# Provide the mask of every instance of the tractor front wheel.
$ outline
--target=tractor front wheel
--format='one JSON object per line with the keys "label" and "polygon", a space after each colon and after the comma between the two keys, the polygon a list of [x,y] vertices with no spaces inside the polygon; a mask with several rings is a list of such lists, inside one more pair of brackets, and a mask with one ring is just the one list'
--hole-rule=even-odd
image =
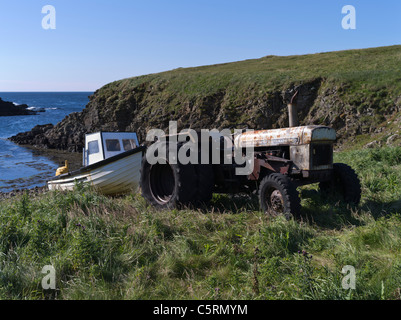
{"label": "tractor front wheel", "polygon": [[322,194],[338,198],[342,198],[344,202],[355,205],[358,205],[361,199],[361,186],[360,181],[357,175],[353,169],[349,166],[345,164],[341,163],[334,163],[333,166],[333,172],[332,179],[328,181],[322,182],[318,185],[322,193]]}
{"label": "tractor front wheel", "polygon": [[273,173],[263,178],[259,187],[259,199],[261,210],[269,215],[275,216],[282,215],[286,217],[286,219],[290,219],[291,215],[295,217],[299,216],[301,207],[299,195],[295,185],[294,185],[289,177],[281,174]]}

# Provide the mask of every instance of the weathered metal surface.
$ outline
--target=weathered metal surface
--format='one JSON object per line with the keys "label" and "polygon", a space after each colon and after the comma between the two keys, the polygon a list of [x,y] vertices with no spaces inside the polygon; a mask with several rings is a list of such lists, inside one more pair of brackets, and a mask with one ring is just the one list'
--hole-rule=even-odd
{"label": "weathered metal surface", "polygon": [[312,131],[312,135],[311,140],[312,142],[319,141],[335,141],[336,139],[336,131],[332,128],[322,126],[313,130]]}
{"label": "weathered metal surface", "polygon": [[[313,152],[315,144],[307,144],[303,145],[295,146],[290,146],[290,158],[294,163],[296,169],[301,170],[317,170],[332,169],[332,153],[326,155],[328,156],[324,158],[329,158],[330,161],[322,159],[326,161],[316,161],[316,157],[322,158],[322,154],[315,154]],[[327,148],[331,150],[332,148],[332,142],[329,141],[327,144]]]}
{"label": "weathered metal surface", "polygon": [[254,164],[254,168],[252,173],[248,176],[248,180],[255,181],[259,180],[261,171],[263,167],[272,172],[284,174],[288,174],[290,170],[292,164],[293,163],[289,160],[264,154],[260,153],[255,155]]}
{"label": "weathered metal surface", "polygon": [[298,146],[290,146],[290,159],[293,159],[295,165],[298,170],[309,170],[310,168],[310,145],[300,145]]}
{"label": "weathered metal surface", "polygon": [[254,131],[255,132],[246,132],[239,135],[235,138],[235,148],[255,148],[264,147],[287,146],[292,146],[309,144],[314,141],[335,141],[336,137],[336,133],[334,129],[323,126],[300,126],[302,127],[297,127],[278,129]]}
{"label": "weathered metal surface", "polygon": [[295,127],[299,126],[299,122],[298,118],[297,109],[296,105],[292,104],[288,104],[289,123],[289,127]]}

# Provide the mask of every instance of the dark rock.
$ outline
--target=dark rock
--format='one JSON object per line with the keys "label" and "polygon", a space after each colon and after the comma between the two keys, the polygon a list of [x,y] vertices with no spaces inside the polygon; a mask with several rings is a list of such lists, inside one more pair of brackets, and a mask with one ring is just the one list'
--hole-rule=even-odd
{"label": "dark rock", "polygon": [[47,131],[53,128],[53,124],[48,124],[44,125],[38,125],[34,127],[31,131],[26,132],[17,134],[17,135],[10,138],[10,140],[18,144],[25,145],[39,146],[43,148],[44,146],[46,149],[48,142],[47,144],[46,138],[44,135]]}
{"label": "dark rock", "polygon": [[11,102],[3,101],[0,97],[0,116],[10,116],[31,115],[36,115],[37,113],[36,111],[30,110],[28,109],[28,105],[25,104],[17,105]]}
{"label": "dark rock", "polygon": [[50,149],[65,150],[73,152],[81,152],[84,145],[84,136],[87,131],[83,124],[83,120],[79,113],[72,113],[66,117],[63,121],[54,126],[52,124],[40,125],[35,126],[31,131],[20,133],[10,138],[11,141],[21,145],[30,145],[36,147]]}

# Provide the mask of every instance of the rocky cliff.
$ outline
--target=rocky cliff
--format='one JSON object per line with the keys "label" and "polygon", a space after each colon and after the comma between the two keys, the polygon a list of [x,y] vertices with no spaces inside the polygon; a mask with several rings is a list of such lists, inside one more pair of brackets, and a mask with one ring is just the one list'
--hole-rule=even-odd
{"label": "rocky cliff", "polygon": [[385,132],[393,133],[398,127],[398,121],[401,104],[401,46],[333,52],[289,57],[269,56],[259,59],[195,68],[180,68],[167,72],[125,79],[111,83],[98,90],[90,97],[90,101],[82,112],[70,114],[61,122],[56,125],[37,126],[32,131],[10,138],[14,142],[42,147],[81,152],[85,133],[99,131],[134,131],[138,133],[140,141],[144,141],[148,130],[154,128],[167,130],[170,119],[178,122],[179,128],[207,129],[238,128],[266,129],[288,127],[287,104],[295,89],[299,90],[298,103],[300,124],[320,124],[332,126],[337,130],[339,141],[351,141],[360,136],[371,136]]}
{"label": "rocky cliff", "polygon": [[0,116],[12,116],[29,115],[33,115],[38,114],[34,111],[28,109],[28,105],[24,104],[19,105],[15,105],[14,103],[6,101],[3,101],[0,97]]}

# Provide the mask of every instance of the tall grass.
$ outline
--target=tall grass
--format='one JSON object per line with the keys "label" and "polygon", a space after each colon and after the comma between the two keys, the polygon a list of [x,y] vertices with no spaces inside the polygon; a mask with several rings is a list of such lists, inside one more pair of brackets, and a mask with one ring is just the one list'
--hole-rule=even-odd
{"label": "tall grass", "polygon": [[[335,155],[336,161],[349,163],[356,169],[362,181],[363,199],[359,208],[348,207],[340,202],[322,198],[314,186],[302,189],[303,218],[299,221],[267,217],[257,209],[257,200],[251,197],[214,195],[211,206],[205,210],[183,210],[157,211],[147,205],[142,197],[135,193],[124,197],[111,198],[79,185],[74,192],[51,192],[32,198],[27,195],[0,202],[0,298],[5,299],[399,299],[401,283],[401,231],[399,171],[401,148],[382,148],[339,153]],[[44,276],[41,271],[45,265],[53,265],[56,271],[56,290],[43,290],[41,283]],[[345,265],[354,266],[356,271],[356,290],[344,290],[341,285],[344,275],[340,272]]]}

